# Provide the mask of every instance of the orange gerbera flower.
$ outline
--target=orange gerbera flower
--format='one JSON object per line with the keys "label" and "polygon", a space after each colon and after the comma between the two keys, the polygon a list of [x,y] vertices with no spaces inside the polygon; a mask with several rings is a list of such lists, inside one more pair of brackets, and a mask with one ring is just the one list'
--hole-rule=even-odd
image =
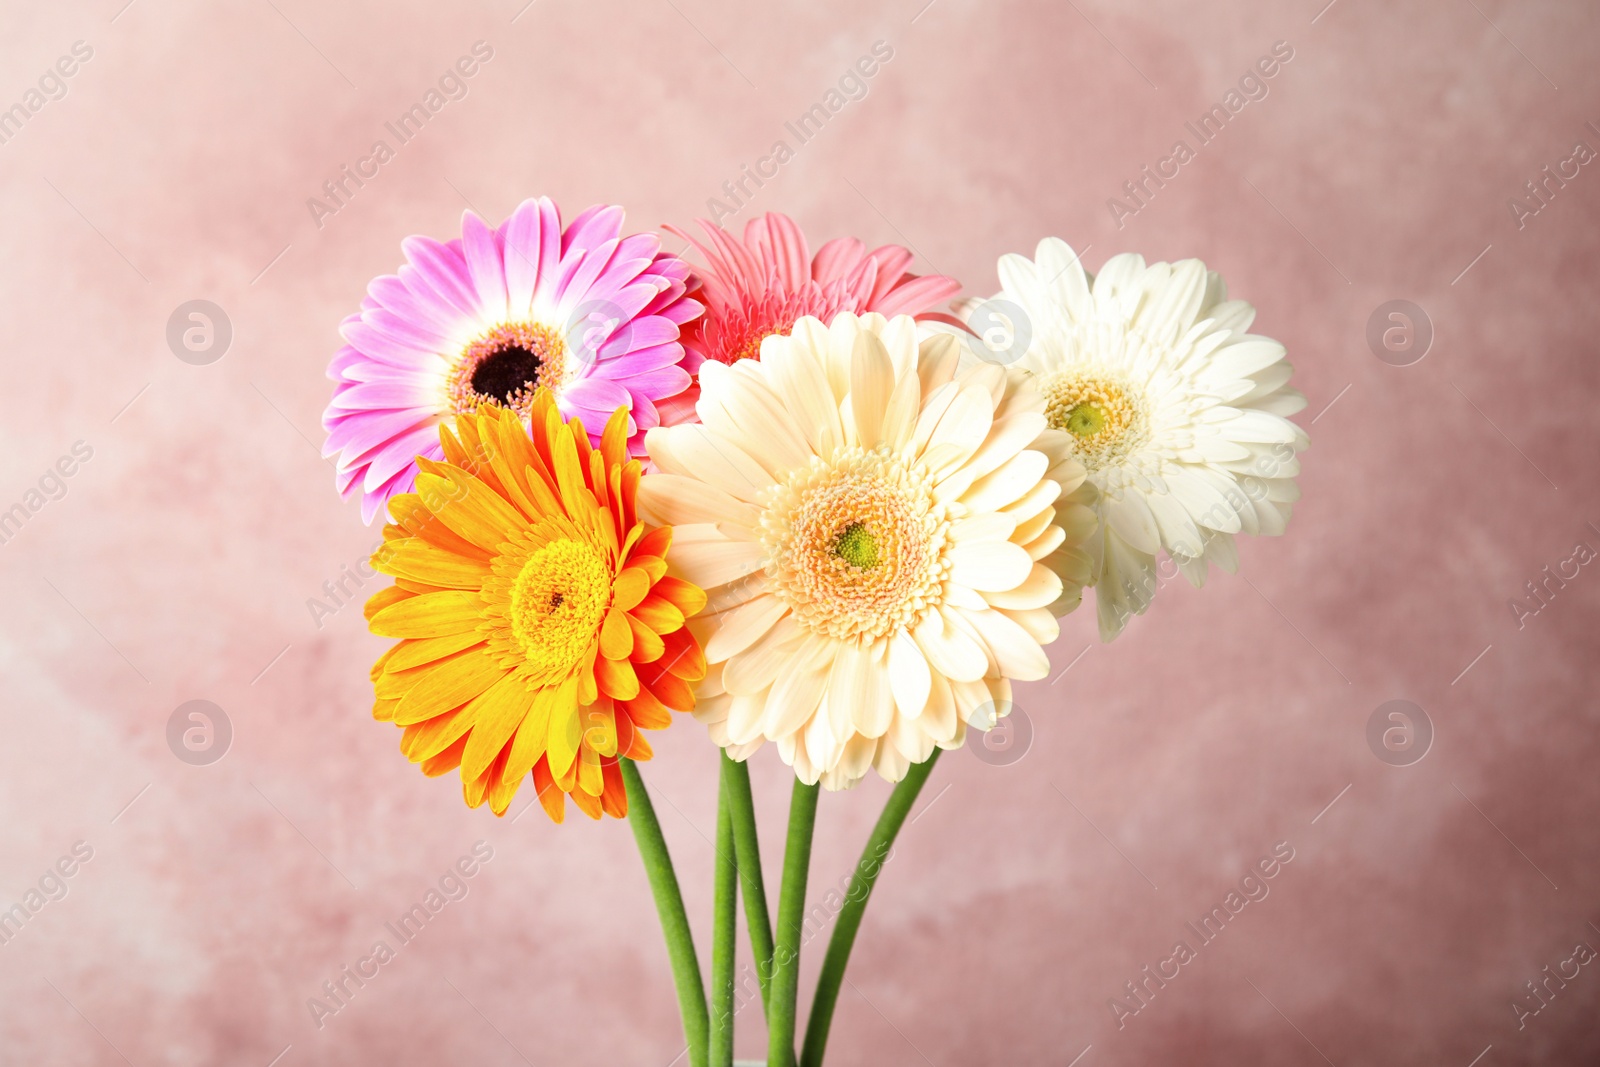
{"label": "orange gerbera flower", "polygon": [[580,420],[563,421],[548,391],[540,391],[532,403],[529,433],[514,412],[493,404],[457,418],[455,433],[441,424],[444,463],[420,458],[416,492],[395,497],[374,566],[396,580],[365,605],[372,633],[401,639],[374,665],[375,718],[404,727],[401,750],[431,777],[459,768],[467,804],[502,814],[529,773],[552,820],[562,821],[566,794],[591,818],[626,816],[627,804],[618,758],[648,759],[652,752],[641,731],[670,725],[669,709],[689,712],[707,661],[684,622],[707,602],[702,589],[665,573],[671,528],[641,524],[634,505],[642,467],[628,455],[628,413],[620,408],[606,424],[599,449],[593,449]]}

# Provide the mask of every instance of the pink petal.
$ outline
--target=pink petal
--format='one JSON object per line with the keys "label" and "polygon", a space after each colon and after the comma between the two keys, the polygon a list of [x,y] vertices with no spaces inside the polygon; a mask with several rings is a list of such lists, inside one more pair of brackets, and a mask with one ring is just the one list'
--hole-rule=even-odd
{"label": "pink petal", "polygon": [[859,265],[865,255],[865,246],[861,241],[849,237],[830,240],[819,250],[813,262],[811,275],[816,281],[824,283],[844,278]]}
{"label": "pink petal", "polygon": [[540,202],[529,198],[521,203],[501,228],[509,316],[520,317],[528,312],[537,286],[542,250]]}
{"label": "pink petal", "polygon": [[630,352],[678,340],[679,332],[677,325],[669,319],[659,316],[648,316],[634,319],[620,326],[599,350],[600,359],[613,358]]}
{"label": "pink petal", "polygon": [[499,234],[492,230],[475,214],[469,211],[463,213],[463,252],[471,283],[476,294],[479,307],[486,316],[497,321],[504,320],[507,312],[507,291],[504,270],[504,254]]}
{"label": "pink petal", "polygon": [[958,294],[961,288],[959,281],[940,275],[928,275],[913,278],[897,286],[871,308],[887,316],[902,314],[917,314],[928,310]]}
{"label": "pink petal", "polygon": [[402,241],[402,248],[410,262],[399,270],[402,281],[415,291],[419,285],[430,291],[465,316],[475,317],[479,316],[479,306],[462,253],[429,238],[413,236]]}
{"label": "pink petal", "polygon": [[624,212],[620,206],[595,205],[578,216],[564,232],[561,244],[561,255],[565,256],[573,249],[591,250],[606,242],[620,238]]}

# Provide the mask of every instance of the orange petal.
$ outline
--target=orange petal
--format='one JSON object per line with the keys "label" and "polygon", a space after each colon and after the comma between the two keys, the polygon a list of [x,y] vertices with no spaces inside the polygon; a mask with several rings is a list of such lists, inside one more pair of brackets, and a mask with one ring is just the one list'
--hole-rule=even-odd
{"label": "orange petal", "polygon": [[631,614],[626,617],[633,635],[635,646],[631,658],[637,663],[647,663],[659,659],[664,652],[665,648],[662,638],[646,624],[635,618]]}
{"label": "orange petal", "polygon": [[676,577],[668,576],[657,582],[652,590],[652,594],[667,599],[687,617],[692,617],[704,608],[707,602],[707,595],[700,587]]}
{"label": "orange petal", "polygon": [[624,781],[616,760],[608,760],[603,764],[604,772],[604,790],[601,796],[602,806],[605,813],[616,818],[626,818],[628,809],[627,799]]}
{"label": "orange petal", "polygon": [[608,467],[619,467],[627,462],[629,458],[627,443],[628,436],[627,425],[629,415],[627,408],[619,407],[608,420],[601,436],[601,452]]}
{"label": "orange petal", "polygon": [[672,723],[672,713],[650,690],[647,686],[642,686],[638,696],[623,703],[623,708],[635,725],[641,729],[663,729]]}
{"label": "orange petal", "polygon": [[602,805],[599,797],[591,795],[581,790],[569,794],[575,805],[592,819],[599,820],[602,813]]}
{"label": "orange petal", "polygon": [[630,661],[625,659],[615,660],[602,658],[596,661],[596,678],[598,686],[604,694],[613,698],[626,700],[636,697],[640,690],[639,680]]}
{"label": "orange petal", "polygon": [[552,821],[560,825],[564,819],[564,794],[556,785],[549,770],[547,761],[541,758],[534,766],[532,774],[539,801]]}
{"label": "orange petal", "polygon": [[642,478],[642,466],[638,460],[631,460],[622,467],[618,495],[625,505],[621,519],[622,529],[629,529],[638,522],[637,507],[637,491]]}
{"label": "orange petal", "polygon": [[659,634],[663,634],[674,631],[682,627],[685,621],[683,613],[667,599],[652,593],[630,612],[633,616]]}
{"label": "orange petal", "polygon": [[707,662],[702,648],[686,627],[663,637],[664,653],[660,660],[661,668],[688,682],[698,682],[706,676]]}
{"label": "orange petal", "polygon": [[442,752],[424,761],[421,766],[423,773],[430,777],[436,777],[453,771],[458,767],[467,742],[464,735]]}
{"label": "orange petal", "polygon": [[651,528],[642,536],[635,549],[636,554],[665,557],[672,541],[672,532],[671,527]]}
{"label": "orange petal", "polygon": [[694,708],[695,702],[693,689],[688,682],[664,670],[652,678],[646,680],[645,685],[659,701],[668,707],[681,711],[689,711]]}
{"label": "orange petal", "polygon": [[503,816],[508,809],[513,797],[520,788],[523,776],[507,776],[505,772],[506,754],[501,757],[488,771],[489,785],[488,800],[490,808],[496,816]]}

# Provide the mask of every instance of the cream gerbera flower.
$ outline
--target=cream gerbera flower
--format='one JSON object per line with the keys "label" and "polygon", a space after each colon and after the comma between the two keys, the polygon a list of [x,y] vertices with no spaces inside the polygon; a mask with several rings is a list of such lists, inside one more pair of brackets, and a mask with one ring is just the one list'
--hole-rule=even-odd
{"label": "cream gerbera flower", "polygon": [[[946,334],[919,341],[913,319],[845,313],[829,326],[803,317],[788,336],[768,336],[757,361],[703,365],[697,424],[650,430],[645,445],[659,470],[640,484],[641,516],[676,527],[668,571],[708,590],[709,608],[689,626],[705,643],[710,670],[698,693],[697,716],[736,760],[771,740],[802,781],[840,790],[857,783],[871,766],[892,782],[939,747],[960,747],[968,724],[987,729],[1010,699],[1010,679],[1038,680],[1050,669],[1043,648],[1059,631],[1050,607],[1062,595],[1062,580],[1040,561],[1065,541],[1053,506],[1063,487],[1046,474],[1055,468],[1074,489],[1084,474],[1065,454],[1065,435],[1047,432],[1043,398],[997,366],[977,366],[958,372],[959,346]],[[1055,458],[1035,444],[1042,438],[1060,450]]]}
{"label": "cream gerbera flower", "polygon": [[1196,588],[1203,584],[1209,563],[1236,570],[1235,534],[1281,534],[1297,497],[1298,453],[1310,444],[1306,433],[1286,418],[1305,407],[1305,396],[1287,385],[1292,371],[1282,343],[1247,332],[1255,310],[1244,301],[1228,300],[1222,279],[1198,260],[1148,264],[1137,254],[1112,257],[1096,278],[1086,274],[1071,247],[1056,237],[1039,242],[1036,262],[1011,253],[998,261],[1002,292],[995,298],[1021,307],[1030,339],[1016,364],[1046,398],[1049,425],[1067,432],[1074,454],[1087,468],[1101,522],[1093,540],[1097,610],[1102,640],[1114,639],[1132,614],[1144,613],[1158,585],[1157,555],[1164,551]]}

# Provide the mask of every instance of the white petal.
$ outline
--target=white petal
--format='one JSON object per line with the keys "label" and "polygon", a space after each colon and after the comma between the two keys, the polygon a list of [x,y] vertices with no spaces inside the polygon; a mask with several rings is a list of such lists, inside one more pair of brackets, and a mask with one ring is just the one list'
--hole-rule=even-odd
{"label": "white petal", "polygon": [[888,668],[895,704],[903,716],[914,719],[925,710],[929,699],[932,676],[925,655],[906,631],[902,630],[891,636],[889,643]]}
{"label": "white petal", "polygon": [[[818,353],[791,333],[791,343],[775,347],[772,360],[763,355],[763,362],[772,374],[777,391],[790,403],[814,453],[823,456],[830,455],[843,440],[843,431],[839,416],[838,403],[828,384],[825,370]],[[826,338],[823,334],[822,345],[825,352]]]}
{"label": "white petal", "polygon": [[701,425],[691,424],[651,431],[647,436],[651,457],[661,472],[693,477],[706,482],[746,502],[755,503],[761,492],[772,484],[767,472],[734,441]]}
{"label": "white petal", "polygon": [[758,542],[742,541],[726,541],[721,543],[706,541],[695,543],[673,544],[668,553],[668,562],[678,576],[704,589],[732,582],[762,568],[765,561],[765,549]]}
{"label": "white petal", "polygon": [[931,667],[948,678],[971,681],[980,678],[986,673],[988,666],[987,653],[971,638],[948,621],[941,612],[934,611],[913,631],[913,637],[928,659]]}
{"label": "white petal", "polygon": [[781,738],[799,731],[817,710],[822,700],[828,675],[827,670],[815,666],[804,656],[787,657],[766,699],[766,709],[762,730],[767,737]]}
{"label": "white petal", "polygon": [[854,419],[856,441],[864,448],[870,448],[877,444],[882,434],[885,413],[894,384],[894,368],[884,345],[874,334],[863,332],[856,335],[853,345],[851,369],[851,407]]}
{"label": "white petal", "polygon": [[759,513],[757,509],[725,492],[697,479],[678,475],[654,473],[641,478],[637,499],[640,517],[648,523],[658,526],[674,526],[701,523],[726,523],[751,529],[759,527]]}
{"label": "white petal", "polygon": [[721,662],[746,649],[766,634],[789,609],[779,597],[770,594],[757,597],[721,615],[718,627],[703,648],[708,662]]}
{"label": "white petal", "polygon": [[958,542],[949,549],[947,556],[951,564],[950,581],[981,591],[1013,589],[1026,580],[1034,562],[1022,547],[1007,541],[990,541]]}
{"label": "white petal", "polygon": [[792,616],[786,616],[771,628],[764,636],[748,649],[729,658],[723,667],[722,680],[727,691],[736,695],[756,695],[772,685],[785,661],[798,652],[802,633]]}
{"label": "white petal", "polygon": [[990,610],[979,612],[963,612],[964,617],[983,638],[997,661],[1001,674],[1010,678],[1027,681],[1042,679],[1049,674],[1049,661],[1039,643],[1025,630],[1002,612]]}
{"label": "white petal", "polygon": [[1004,508],[1037,487],[1043,479],[1049,461],[1044,454],[1033,450],[1027,450],[1019,453],[996,470],[975,482],[960,496],[961,502],[974,511],[990,511]]}
{"label": "white petal", "polygon": [[1125,541],[1140,551],[1153,554],[1160,549],[1161,543],[1156,522],[1143,495],[1135,491],[1126,491],[1120,497],[1107,499],[1105,503],[1106,517],[1110,526]]}

